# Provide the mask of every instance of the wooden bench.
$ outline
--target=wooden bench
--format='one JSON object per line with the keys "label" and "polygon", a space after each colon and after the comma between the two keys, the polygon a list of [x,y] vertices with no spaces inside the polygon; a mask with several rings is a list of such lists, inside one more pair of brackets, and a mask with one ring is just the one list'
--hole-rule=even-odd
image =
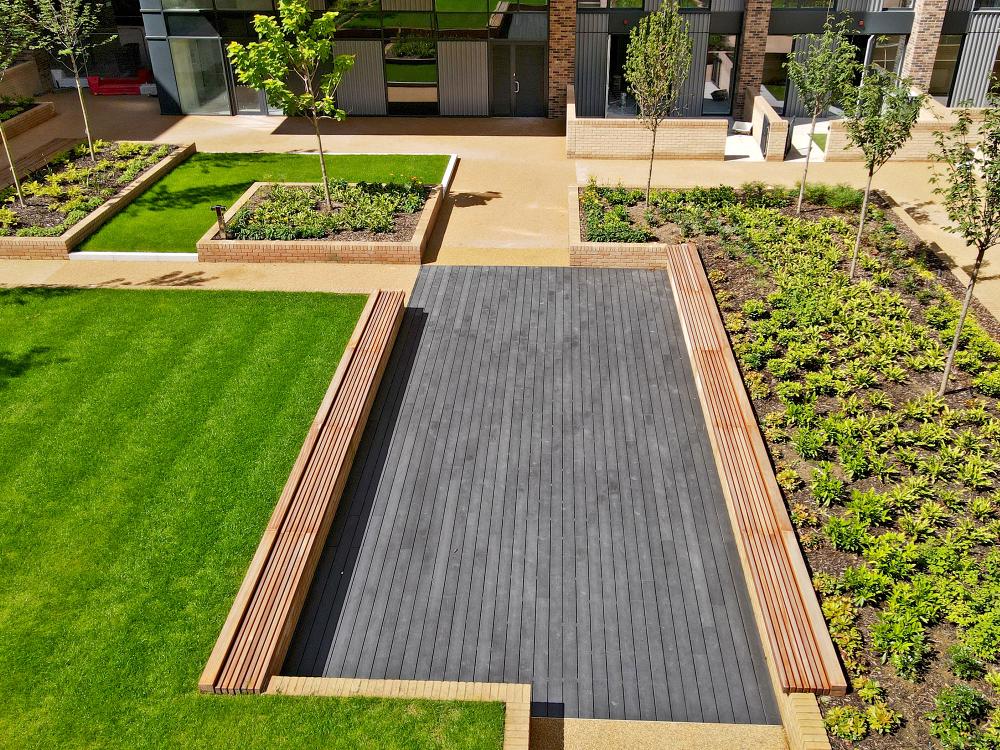
{"label": "wooden bench", "polygon": [[265,692],[271,677],[280,670],[350,472],[357,448],[402,318],[404,293],[379,291],[370,296],[309,431],[200,680],[199,688],[203,691],[229,694]]}
{"label": "wooden bench", "polygon": [[761,626],[765,650],[784,693],[846,694],[847,683],[826,625],[780,491],[756,419],[698,252],[692,244],[668,247],[668,271],[694,371],[723,488],[730,511],[758,622]]}

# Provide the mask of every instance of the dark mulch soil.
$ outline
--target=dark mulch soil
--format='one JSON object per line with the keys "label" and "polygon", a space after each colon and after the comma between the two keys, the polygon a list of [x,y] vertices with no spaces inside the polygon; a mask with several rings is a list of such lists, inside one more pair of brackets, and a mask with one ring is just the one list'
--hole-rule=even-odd
{"label": "dark mulch soil", "polygon": [[[33,196],[25,195],[25,205],[21,205],[16,199],[7,203],[5,207],[14,211],[18,218],[18,225],[25,227],[55,227],[63,223],[66,217],[66,212],[54,206],[54,199],[47,196]],[[126,187],[117,182],[123,171],[113,168],[94,173],[90,178],[86,191],[86,196],[96,196],[106,192],[104,200],[108,200]],[[62,164],[49,166],[35,172],[21,180],[22,185],[33,180],[44,182],[46,175],[63,173],[71,168],[84,169],[94,165],[89,153],[69,160]],[[108,159],[115,160],[116,143],[110,143],[96,150],[97,160]],[[142,172],[137,177],[150,169],[154,164]],[[171,147],[171,154],[176,149]]]}

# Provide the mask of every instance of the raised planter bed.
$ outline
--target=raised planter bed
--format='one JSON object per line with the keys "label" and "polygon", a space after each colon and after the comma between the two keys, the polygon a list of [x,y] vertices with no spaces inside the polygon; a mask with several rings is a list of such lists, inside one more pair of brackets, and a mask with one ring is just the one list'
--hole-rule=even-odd
{"label": "raised planter bed", "polygon": [[[306,239],[290,240],[255,240],[221,239],[218,228],[214,223],[197,244],[199,261],[220,262],[331,262],[354,263],[419,264],[440,208],[443,186],[428,187],[428,194],[410,239],[385,241],[373,240]],[[255,198],[259,191],[277,184],[293,187],[315,187],[310,183],[270,183],[256,182],[248,190],[225,214],[226,221],[231,224],[243,208]]]}
{"label": "raised planter bed", "polygon": [[38,103],[3,123],[5,134],[9,140],[54,117],[56,113],[53,102],[36,102]]}
{"label": "raised planter bed", "polygon": [[[172,151],[161,160],[141,173],[133,180],[124,186],[113,196],[60,234],[53,236],[0,236],[0,258],[17,259],[66,259],[71,251],[105,223],[122,210],[132,201],[196,151],[194,143],[172,147]],[[164,144],[150,144],[159,146]]]}
{"label": "raised planter bed", "polygon": [[668,261],[668,250],[680,246],[679,243],[653,242],[596,242],[588,241],[583,231],[580,206],[581,186],[573,186],[569,188],[568,201],[570,266],[616,268],[666,268]]}

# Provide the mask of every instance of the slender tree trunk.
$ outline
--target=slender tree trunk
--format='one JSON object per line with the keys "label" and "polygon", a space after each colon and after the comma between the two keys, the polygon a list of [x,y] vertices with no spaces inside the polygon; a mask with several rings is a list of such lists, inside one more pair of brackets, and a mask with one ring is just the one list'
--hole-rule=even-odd
{"label": "slender tree trunk", "polygon": [[944,371],[938,393],[939,398],[945,394],[956,354],[959,346],[961,333],[973,298],[974,290],[985,254],[986,247],[982,245],[979,249],[973,270],[970,277],[957,325],[951,348],[947,358]]}
{"label": "slender tree trunk", "polygon": [[333,209],[328,177],[320,130],[319,119],[318,115],[312,114],[310,117],[312,121],[317,141],[321,165],[321,170],[325,199],[329,210]]}
{"label": "slender tree trunk", "polygon": [[853,252],[850,270],[849,277],[852,281],[855,276],[857,264],[862,238],[863,229],[865,224],[874,170],[870,167],[861,211],[859,225]]}
{"label": "slender tree trunk", "polygon": [[89,119],[84,97],[82,93],[82,88],[78,65],[75,57],[71,59],[73,72],[84,124],[85,132],[92,161],[96,163],[96,155],[90,128]]}
{"label": "slender tree trunk", "polygon": [[0,136],[6,157],[9,164],[16,192],[20,205],[24,206],[24,200],[19,180],[11,153],[3,124],[0,122]]}
{"label": "slender tree trunk", "polygon": [[646,195],[646,202],[648,207],[651,190],[651,184],[655,155],[655,150],[657,133],[657,129],[655,126],[652,130],[652,141],[648,173]]}
{"label": "slender tree trunk", "polygon": [[809,140],[807,145],[805,165],[799,193],[796,214],[799,215],[801,211],[805,190],[814,136],[816,128],[818,113],[814,110],[811,123]]}

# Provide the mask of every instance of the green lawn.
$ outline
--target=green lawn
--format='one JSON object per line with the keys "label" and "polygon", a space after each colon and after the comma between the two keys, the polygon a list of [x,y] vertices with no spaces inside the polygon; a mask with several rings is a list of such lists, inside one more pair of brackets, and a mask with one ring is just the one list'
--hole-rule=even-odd
{"label": "green lawn", "polygon": [[[319,156],[298,154],[197,153],[147,191],[78,248],[87,251],[103,251],[194,252],[196,243],[215,221],[211,207],[217,204],[231,206],[254,181],[320,182]],[[400,181],[415,176],[428,183],[440,182],[449,157],[440,155],[333,155],[327,157],[330,178],[352,181]]]}
{"label": "green lawn", "polygon": [[826,150],[827,137],[827,133],[815,133],[812,137],[813,142],[817,146],[822,150]]}
{"label": "green lawn", "polygon": [[295,748],[356,749],[500,748],[503,722],[502,705],[202,695],[197,692],[198,677],[365,299],[358,296],[235,292],[42,289],[0,291],[0,543],[0,748]]}

